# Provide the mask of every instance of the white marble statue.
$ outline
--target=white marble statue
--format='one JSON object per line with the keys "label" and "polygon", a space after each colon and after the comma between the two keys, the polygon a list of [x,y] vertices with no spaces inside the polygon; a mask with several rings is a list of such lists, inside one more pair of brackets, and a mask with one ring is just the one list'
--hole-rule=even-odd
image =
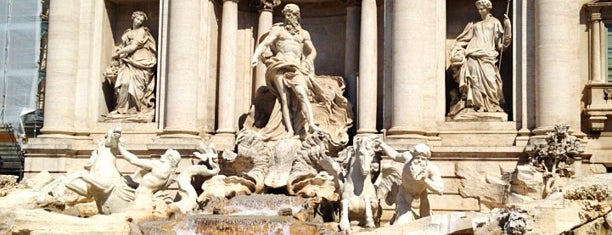
{"label": "white marble statue", "polygon": [[38,203],[43,204],[47,195],[52,192],[54,197],[62,197],[61,190],[64,186],[82,196],[95,199],[99,214],[109,214],[113,213],[124,212],[134,199],[134,190],[128,186],[127,182],[122,176],[116,165],[116,159],[119,153],[119,144],[122,134],[122,130],[119,126],[108,130],[104,140],[100,141],[85,166],[83,170],[72,173],[64,177],[61,177],[41,189],[41,197],[38,198]]}
{"label": "white marble statue", "polygon": [[126,148],[122,142],[118,147],[119,151],[128,162],[140,168],[140,169],[137,173],[141,178],[138,187],[136,188],[133,209],[152,209],[154,202],[154,193],[167,189],[170,184],[173,183],[175,172],[181,158],[180,154],[176,150],[168,149],[165,153],[161,155],[160,159],[142,159],[131,153]]}
{"label": "white marble statue", "polygon": [[401,178],[401,183],[396,198],[396,207],[395,214],[391,222],[394,225],[402,224],[413,221],[417,219],[431,215],[431,209],[428,197],[428,191],[433,193],[442,194],[444,187],[439,168],[431,163],[429,160],[431,153],[429,146],[419,143],[406,152],[400,153],[379,139],[374,139],[375,149],[379,149],[386,155],[384,156],[397,162],[405,163]]}
{"label": "white marble statue", "polygon": [[502,86],[503,84],[498,65],[497,65],[500,55],[511,43],[511,23],[507,15],[504,15],[503,25],[498,19],[491,14],[492,4],[490,0],[478,0],[474,3],[480,15],[480,20],[468,23],[462,33],[457,37],[455,42],[450,51],[451,70],[453,71],[453,78],[458,84],[458,93],[455,91],[454,97],[450,108],[449,117],[454,118],[465,113],[504,112],[504,99]]}
{"label": "white marble statue", "polygon": [[[266,86],[259,89],[253,101],[253,105],[237,138],[238,152],[236,156],[250,158],[255,164],[243,178],[251,182],[242,185],[255,189],[250,192],[259,192],[269,188],[287,188],[289,195],[334,195],[334,185],[330,176],[325,175],[319,160],[323,158],[319,153],[333,157],[350,141],[347,131],[352,126],[352,116],[350,104],[343,95],[345,86],[342,76],[315,75],[314,63],[317,53],[308,31],[304,30],[300,23],[300,8],[295,4],[288,3],[282,10],[285,19],[283,23],[277,23],[266,33],[254,52],[251,63],[254,67],[260,62],[266,65]],[[253,147],[247,150],[244,146]]]}
{"label": "white marble statue", "polygon": [[[110,119],[118,119],[135,118],[139,121],[151,121],[153,116],[155,103],[154,91],[155,85],[155,68],[157,63],[156,54],[156,43],[154,38],[149,31],[149,29],[142,24],[147,20],[147,16],[144,12],[138,11],[134,11],[131,17],[133,21],[132,27],[126,30],[121,37],[122,42],[115,50],[113,56],[113,61],[104,74],[108,81],[113,85],[116,98],[116,103],[114,109],[106,117]],[[139,114],[141,119],[136,118]]]}
{"label": "white marble statue", "polygon": [[[218,162],[218,154],[213,144],[205,145],[202,143],[199,147],[197,152],[192,153],[200,160],[197,164],[189,166],[182,170],[177,179],[178,186],[181,199],[180,201],[173,203],[178,207],[181,212],[185,213],[193,211],[198,208],[198,201],[197,203],[198,196],[195,189],[191,183],[192,177],[198,175],[206,177],[211,177],[216,175],[221,171]],[[217,190],[214,188],[204,189],[207,190]]]}
{"label": "white marble statue", "polygon": [[[359,225],[369,228],[374,228],[378,222],[382,208],[380,204],[380,198],[385,198],[390,191],[390,187],[380,187],[399,183],[399,176],[397,172],[394,174],[382,174],[378,176],[377,182],[374,183],[372,173],[374,167],[373,163],[375,155],[374,144],[373,138],[367,137],[354,137],[353,146],[348,147],[343,153],[347,155],[345,160],[348,163],[345,170],[340,177],[344,179],[341,188],[341,197],[340,230],[350,232],[351,228],[350,222],[354,220],[359,221]],[[382,171],[386,173],[390,171]]]}
{"label": "white marble statue", "polygon": [[[321,96],[321,89],[315,80],[314,65],[314,60],[317,54],[308,32],[301,27],[300,22],[300,10],[298,6],[294,4],[287,4],[282,11],[285,17],[285,23],[275,24],[267,35],[257,47],[252,58],[252,67],[256,66],[265,50],[269,48],[274,55],[263,60],[267,67],[266,76],[266,81],[268,89],[274,93],[280,102],[282,113],[282,120],[287,132],[292,135],[303,127],[296,127],[303,114],[310,134],[311,133],[321,129],[315,124],[312,107],[308,96],[309,90],[316,96]],[[290,107],[295,103],[298,107]]]}

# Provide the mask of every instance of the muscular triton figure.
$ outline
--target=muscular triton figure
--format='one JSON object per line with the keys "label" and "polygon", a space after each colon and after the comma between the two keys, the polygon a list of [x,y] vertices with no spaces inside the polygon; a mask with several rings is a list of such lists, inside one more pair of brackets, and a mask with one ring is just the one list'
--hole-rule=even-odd
{"label": "muscular triton figure", "polygon": [[379,139],[375,139],[375,147],[384,153],[386,158],[399,162],[404,163],[402,175],[402,184],[396,198],[396,207],[395,214],[391,221],[392,224],[402,224],[413,221],[417,219],[431,215],[431,209],[428,197],[428,191],[433,193],[442,194],[444,187],[439,168],[430,162],[431,152],[430,148],[425,144],[417,144],[407,151],[400,153]]}

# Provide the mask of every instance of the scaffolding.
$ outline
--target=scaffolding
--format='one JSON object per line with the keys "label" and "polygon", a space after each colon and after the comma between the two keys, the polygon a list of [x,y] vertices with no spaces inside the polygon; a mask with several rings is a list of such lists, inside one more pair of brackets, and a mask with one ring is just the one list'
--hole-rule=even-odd
{"label": "scaffolding", "polygon": [[24,119],[28,123],[33,122],[35,126],[31,131],[36,132],[38,123],[42,123],[42,107],[39,94],[43,87],[45,74],[44,69],[44,57],[45,51],[44,40],[47,28],[46,13],[48,2],[37,0],[0,0],[0,123],[12,125],[19,140],[25,137],[37,133],[26,133]]}

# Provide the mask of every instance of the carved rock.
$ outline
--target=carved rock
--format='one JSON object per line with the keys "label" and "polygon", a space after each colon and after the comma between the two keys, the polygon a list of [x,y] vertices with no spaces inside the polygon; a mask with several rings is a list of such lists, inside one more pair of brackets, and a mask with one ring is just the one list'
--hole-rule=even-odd
{"label": "carved rock", "polygon": [[508,187],[509,187],[510,172],[503,172],[503,168],[498,164],[492,163],[470,162],[460,162],[456,164],[456,175],[461,177],[461,185],[459,188],[460,195],[464,197],[475,197],[479,198],[481,203],[491,209],[501,207],[504,205]]}
{"label": "carved rock", "polygon": [[543,174],[537,171],[530,165],[518,165],[516,171],[516,172],[512,174],[511,188],[511,192],[520,195],[526,196],[532,199],[541,199],[542,197],[544,183],[543,180]]}
{"label": "carved rock", "polygon": [[0,197],[6,196],[9,192],[11,192],[17,185],[15,176],[7,175],[0,175]]}

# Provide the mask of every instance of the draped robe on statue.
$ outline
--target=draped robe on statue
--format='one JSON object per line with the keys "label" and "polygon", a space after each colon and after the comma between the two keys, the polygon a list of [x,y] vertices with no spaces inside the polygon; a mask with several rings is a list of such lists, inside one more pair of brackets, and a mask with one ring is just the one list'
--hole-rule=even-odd
{"label": "draped robe on statue", "polygon": [[[300,65],[290,63],[284,60],[282,53],[278,53],[274,56],[266,59],[265,63],[267,67],[266,78],[267,98],[271,99],[271,95],[275,97],[273,102],[261,102],[262,97],[255,101],[255,106],[244,124],[244,129],[256,129],[264,136],[265,140],[274,141],[286,138],[292,138],[295,135],[303,139],[308,135],[309,131],[305,116],[300,108],[299,101],[292,91],[285,91],[290,94],[287,103],[290,111],[291,121],[294,131],[294,135],[287,132],[282,119],[282,110],[281,103],[278,99],[279,91],[276,90],[275,75],[284,74],[283,85],[287,90],[294,86],[302,86],[308,89],[308,95],[313,111],[315,122],[320,128],[330,135],[333,144],[338,146],[346,144],[348,140],[347,130],[352,123],[350,110],[348,102],[342,95],[345,87],[341,77],[329,76],[315,76],[312,62],[307,61],[303,59]],[[325,83],[324,87],[321,82]]]}
{"label": "draped robe on statue", "polygon": [[122,36],[122,47],[133,45],[137,48],[132,54],[120,59],[120,65],[117,74],[117,79],[114,86],[116,92],[117,100],[115,111],[123,114],[150,111],[154,106],[154,89],[155,85],[154,72],[154,68],[156,64],[156,51],[155,40],[146,27],[142,27],[135,29],[128,29]]}
{"label": "draped robe on statue", "polygon": [[459,91],[461,98],[456,104],[452,104],[450,115],[454,115],[466,108],[470,107],[479,112],[503,112],[504,100],[502,86],[502,80],[497,66],[499,51],[503,50],[504,45],[503,41],[504,33],[503,27],[499,20],[492,16],[486,19],[481,21],[469,23],[461,34],[458,36],[455,44],[451,50],[451,67],[453,70],[453,76],[459,87]]}

